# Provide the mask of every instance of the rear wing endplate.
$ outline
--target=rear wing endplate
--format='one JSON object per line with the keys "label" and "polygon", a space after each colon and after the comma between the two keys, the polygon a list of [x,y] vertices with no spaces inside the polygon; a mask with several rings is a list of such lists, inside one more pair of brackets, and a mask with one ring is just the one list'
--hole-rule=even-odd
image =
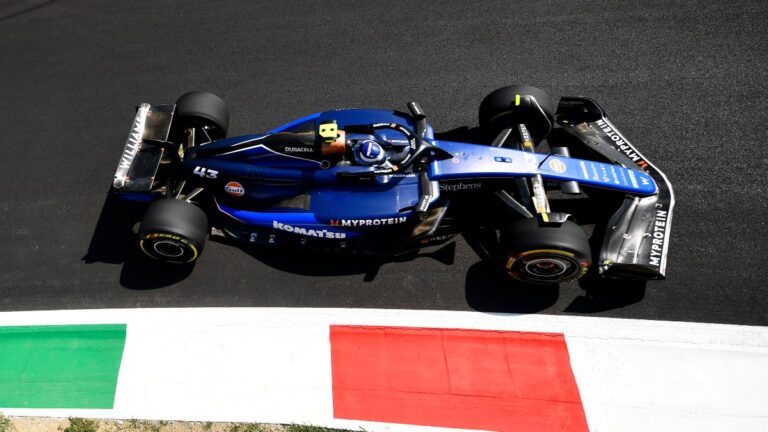
{"label": "rear wing endplate", "polygon": [[176,105],[152,105],[143,103],[137,107],[136,114],[113,179],[112,190],[120,192],[151,192],[154,180],[158,170],[163,154],[167,149],[154,145],[148,145],[147,141],[165,142],[168,138],[174,111]]}
{"label": "rear wing endplate", "polygon": [[580,97],[562,97],[557,110],[557,120],[565,131],[574,136],[591,149],[612,162],[634,170],[647,172],[658,185],[658,194],[645,197],[627,195],[621,206],[609,220],[599,257],[599,271],[603,276],[639,279],[665,279],[668,247],[670,236],[673,209],[675,201],[672,187],[666,175],[645,158],[618,130],[607,118],[602,108],[593,100]]}

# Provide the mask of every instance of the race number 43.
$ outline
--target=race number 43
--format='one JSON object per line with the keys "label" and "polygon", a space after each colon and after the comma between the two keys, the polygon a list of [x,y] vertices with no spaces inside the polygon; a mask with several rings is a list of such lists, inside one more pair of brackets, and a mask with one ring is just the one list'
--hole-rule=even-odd
{"label": "race number 43", "polygon": [[216,179],[218,175],[218,171],[198,166],[196,166],[193,171],[193,174],[200,176],[201,178],[205,178]]}

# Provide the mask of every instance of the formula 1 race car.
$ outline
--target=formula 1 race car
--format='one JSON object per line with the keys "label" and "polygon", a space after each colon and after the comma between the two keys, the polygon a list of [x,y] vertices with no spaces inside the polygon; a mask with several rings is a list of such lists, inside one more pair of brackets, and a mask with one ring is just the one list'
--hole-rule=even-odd
{"label": "formula 1 race car", "polygon": [[[224,102],[212,93],[190,92],[171,105],[140,104],[112,184],[111,193],[122,200],[150,201],[139,229],[139,246],[149,257],[169,263],[189,263],[199,258],[208,235],[223,237],[247,245],[277,245],[323,251],[397,255],[444,244],[460,233],[482,232],[494,239],[487,253],[512,277],[527,283],[550,284],[579,278],[595,263],[596,273],[606,277],[637,279],[664,279],[674,200],[670,182],[612,125],[597,102],[581,97],[561,97],[556,110],[548,93],[530,86],[508,86],[490,93],[479,105],[480,126],[468,131],[462,140],[451,139],[451,133],[436,134],[418,103],[407,103],[408,112],[367,109],[348,109],[311,114],[264,133],[226,139],[229,114]],[[573,196],[590,203],[582,208],[607,216],[592,235],[592,247],[586,231],[579,225],[581,215],[567,205]]]}

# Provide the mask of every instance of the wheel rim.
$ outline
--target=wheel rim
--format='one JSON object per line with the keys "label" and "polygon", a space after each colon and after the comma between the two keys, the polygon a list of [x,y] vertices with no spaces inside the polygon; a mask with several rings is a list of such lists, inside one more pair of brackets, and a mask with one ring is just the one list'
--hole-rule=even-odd
{"label": "wheel rim", "polygon": [[537,277],[550,278],[554,278],[563,274],[569,271],[569,268],[573,267],[572,263],[564,259],[552,257],[541,258],[535,259],[525,262],[524,267],[526,272]]}
{"label": "wheel rim", "polygon": [[180,257],[184,254],[185,250],[184,245],[168,240],[161,240],[154,243],[153,246],[154,251],[160,255],[166,258],[176,258]]}
{"label": "wheel rim", "polygon": [[510,257],[507,267],[510,276],[523,281],[535,283],[558,283],[567,281],[583,275],[585,268],[568,252],[548,251],[545,253],[534,253],[528,252],[516,257]]}
{"label": "wheel rim", "polygon": [[150,233],[145,235],[139,242],[139,246],[142,251],[151,258],[170,263],[187,263],[196,260],[199,255],[199,250],[198,246],[175,234],[167,233]]}

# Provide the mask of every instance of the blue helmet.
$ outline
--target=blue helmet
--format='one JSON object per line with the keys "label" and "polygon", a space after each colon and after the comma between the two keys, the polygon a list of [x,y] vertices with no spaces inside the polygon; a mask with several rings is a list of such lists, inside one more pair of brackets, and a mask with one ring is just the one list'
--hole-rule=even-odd
{"label": "blue helmet", "polygon": [[367,139],[358,142],[353,149],[354,156],[357,163],[367,165],[380,165],[385,163],[387,159],[387,154],[380,144],[373,140]]}

